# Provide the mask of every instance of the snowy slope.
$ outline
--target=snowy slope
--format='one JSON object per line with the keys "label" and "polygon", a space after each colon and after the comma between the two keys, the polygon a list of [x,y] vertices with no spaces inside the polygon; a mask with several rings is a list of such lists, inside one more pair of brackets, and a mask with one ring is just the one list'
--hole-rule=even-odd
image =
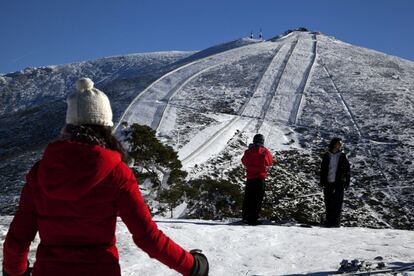
{"label": "snowy slope", "polygon": [[[39,155],[41,147],[56,134],[63,121],[64,109],[63,97],[70,89],[62,88],[80,75],[89,73],[113,101],[116,122],[138,123],[148,125],[155,129],[160,140],[176,149],[190,178],[205,176],[228,179],[242,185],[244,180],[240,157],[256,132],[265,134],[267,145],[279,161],[278,165],[270,170],[265,206],[278,209],[271,215],[283,221],[298,213],[295,219],[317,224],[323,212],[321,191],[317,186],[317,172],[321,154],[330,138],[341,135],[345,141],[345,149],[353,166],[352,187],[347,191],[344,207],[345,226],[413,229],[414,173],[413,114],[414,104],[414,63],[409,61],[345,43],[320,33],[305,31],[292,31],[269,41],[239,40],[211,47],[192,55],[181,53],[166,53],[144,60],[144,55],[134,63],[128,63],[128,58],[118,61],[116,66],[105,60],[96,62],[107,69],[107,73],[91,72],[92,65],[74,64],[64,78],[51,72],[40,73],[44,69],[28,70],[37,81],[52,85],[43,92],[33,89],[25,95],[25,82],[19,78],[30,78],[24,73],[0,76],[0,101],[5,104],[1,118],[1,153],[5,155],[0,166],[0,177],[5,186],[0,204],[6,207],[4,214],[10,214],[23,181],[23,172]],[[18,164],[26,165],[16,174]],[[122,128],[117,125],[117,134],[121,135]]]}
{"label": "snowy slope", "polygon": [[[339,229],[294,227],[267,225],[254,226],[227,225],[221,222],[196,220],[175,220],[157,219],[157,224],[161,230],[187,249],[201,248],[208,258],[210,263],[210,275],[267,275],[300,275],[308,273],[312,275],[330,275],[338,270],[340,262],[344,259],[351,260],[355,259],[372,261],[376,256],[381,256],[388,267],[413,264],[414,248],[414,232],[398,230],[378,230],[359,228],[343,228]],[[120,220],[117,226],[117,246],[119,250],[122,275],[177,275],[177,273],[156,261],[149,258],[145,253],[135,246],[127,229]],[[0,243],[2,244],[10,221],[10,217],[0,217]],[[34,263],[34,254],[38,241],[36,237],[29,258],[32,264]],[[404,275],[414,275],[414,273]]]}
{"label": "snowy slope", "polygon": [[[353,168],[353,184],[347,196],[345,207],[349,225],[363,225],[373,227],[385,227],[412,228],[414,224],[411,214],[413,210],[413,156],[412,137],[414,129],[410,114],[413,110],[414,84],[414,63],[348,44],[318,33],[295,31],[270,42],[262,42],[230,50],[195,61],[168,73],[153,83],[134,100],[120,119],[124,122],[146,124],[157,130],[159,138],[176,149],[185,167],[192,177],[206,175],[224,178],[229,177],[231,170],[239,170],[241,154],[253,135],[258,132],[266,136],[266,145],[277,155],[291,155],[291,161],[295,162],[305,154],[311,154],[304,162],[313,167],[305,174],[300,166],[284,174],[298,176],[307,187],[299,196],[304,198],[315,194],[308,204],[314,209],[323,204],[315,175],[319,157],[330,138],[340,136],[344,138]],[[276,190],[279,181],[276,170],[270,180],[270,189]],[[291,186],[293,190],[304,190],[292,181],[283,184]],[[322,211],[320,207],[315,217],[319,217]],[[242,183],[242,175],[239,179],[233,180]]]}
{"label": "snowy slope", "polygon": [[28,68],[22,71],[0,76],[0,122],[1,126],[0,135],[0,159],[14,154],[18,151],[22,151],[34,146],[43,145],[46,141],[54,138],[64,122],[65,98],[73,89],[73,83],[81,76],[88,76],[95,81],[95,86],[104,90],[112,101],[114,116],[118,117],[136,94],[147,86],[150,82],[169,70],[168,66],[187,56],[192,53],[176,52],[138,54],[118,57],[105,58],[94,61],[76,63],[72,64],[37,68]]}
{"label": "snowy slope", "polygon": [[96,60],[77,63],[36,68],[28,68],[24,70],[0,76],[0,183],[2,192],[0,196],[0,214],[12,213],[25,178],[25,174],[35,161],[40,158],[43,147],[57,136],[65,121],[66,104],[65,100],[67,95],[74,90],[73,85],[80,76],[87,76],[94,80],[96,87],[105,91],[110,99],[115,118],[121,114],[132,99],[152,81],[168,71],[172,65],[194,52],[155,52],[157,53],[134,54],[125,56],[111,57]]}

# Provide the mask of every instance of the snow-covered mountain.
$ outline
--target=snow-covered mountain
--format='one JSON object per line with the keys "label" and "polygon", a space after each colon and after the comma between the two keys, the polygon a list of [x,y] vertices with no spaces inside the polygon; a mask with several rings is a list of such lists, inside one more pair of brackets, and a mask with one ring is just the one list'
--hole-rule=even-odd
{"label": "snow-covered mountain", "polygon": [[[267,145],[274,154],[279,164],[270,170],[265,205],[273,205],[274,213],[268,215],[283,221],[293,216],[300,221],[300,216],[306,216],[308,221],[318,222],[323,211],[322,194],[317,185],[317,173],[321,154],[333,135],[345,138],[345,147],[352,165],[353,177],[351,187],[346,194],[344,210],[345,225],[410,229],[414,229],[413,207],[414,193],[414,140],[414,127],[412,116],[414,109],[414,62],[346,43],[320,33],[303,30],[289,32],[268,41],[244,39],[218,45],[196,53],[175,52],[133,55],[67,65],[31,69],[0,76],[0,179],[3,191],[0,200],[2,214],[11,214],[24,179],[23,175],[40,153],[45,144],[56,136],[64,122],[65,98],[74,82],[79,76],[87,76],[93,79],[98,87],[107,93],[112,102],[116,122],[147,124],[155,129],[160,140],[174,147],[190,177],[207,176],[226,179],[243,184],[243,172],[240,162],[241,155],[255,133],[265,134]],[[123,126],[117,125],[118,135]]]}

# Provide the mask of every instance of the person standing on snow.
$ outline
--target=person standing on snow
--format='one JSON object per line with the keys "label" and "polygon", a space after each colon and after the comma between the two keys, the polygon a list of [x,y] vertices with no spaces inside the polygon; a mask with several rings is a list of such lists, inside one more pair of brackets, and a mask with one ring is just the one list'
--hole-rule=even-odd
{"label": "person standing on snow", "polygon": [[326,210],[326,217],[325,226],[330,227],[340,227],[341,214],[344,195],[344,189],[348,189],[350,182],[350,165],[345,153],[342,152],[342,142],[341,138],[333,138],[330,143],[327,152],[323,155],[320,172],[320,185],[324,190],[324,199]]}
{"label": "person standing on snow", "polygon": [[75,83],[77,90],[67,98],[66,124],[58,140],[48,145],[41,160],[36,163],[26,177],[27,182],[22,191],[18,210],[12,221],[3,246],[3,275],[30,275],[27,257],[30,245],[38,231],[40,238],[40,243],[37,249],[32,275],[120,275],[119,257],[115,242],[115,230],[118,215],[128,228],[136,245],[146,252],[151,257],[184,275],[208,275],[208,260],[199,250],[186,251],[158,229],[140,192],[135,176],[126,164],[127,156],[122,146],[112,134],[112,112],[109,100],[104,93],[93,87],[93,82],[87,78],[82,78]]}
{"label": "person standing on snow", "polygon": [[249,148],[245,151],[241,161],[246,168],[246,177],[247,179],[245,187],[245,192],[242,210],[242,219],[250,225],[255,225],[259,224],[258,220],[264,196],[264,190],[265,180],[267,176],[267,167],[272,166],[272,156],[269,150],[264,147],[264,136],[261,134],[256,134],[253,139],[253,143],[249,145]]}

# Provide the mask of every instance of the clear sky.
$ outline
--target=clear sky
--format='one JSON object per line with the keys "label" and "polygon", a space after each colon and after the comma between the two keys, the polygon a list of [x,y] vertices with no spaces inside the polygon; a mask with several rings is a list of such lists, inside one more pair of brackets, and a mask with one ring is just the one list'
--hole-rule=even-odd
{"label": "clear sky", "polygon": [[414,61],[414,0],[211,0],[0,0],[0,22],[1,30],[0,53],[0,73],[14,72],[28,67],[68,63],[116,55],[145,52],[177,50],[201,50],[218,44],[249,35],[252,30],[257,35],[261,27],[265,38],[270,38],[287,30],[303,26],[335,37],[346,42],[384,52]]}

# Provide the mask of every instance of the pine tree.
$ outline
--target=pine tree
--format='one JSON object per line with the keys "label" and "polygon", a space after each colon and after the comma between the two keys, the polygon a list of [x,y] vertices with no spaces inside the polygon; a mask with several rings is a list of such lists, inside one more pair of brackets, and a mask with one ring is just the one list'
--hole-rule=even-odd
{"label": "pine tree", "polygon": [[210,178],[194,179],[186,181],[187,173],[183,171],[181,162],[178,158],[178,154],[170,146],[162,144],[156,137],[156,132],[151,127],[135,124],[130,126],[124,125],[125,128],[124,133],[129,146],[129,154],[133,161],[132,166],[137,178],[141,183],[146,179],[150,179],[153,185],[153,198],[160,203],[158,210],[159,213],[164,213],[169,210],[171,218],[173,215],[173,209],[183,202],[187,202],[189,210],[188,209],[188,217],[208,219],[219,219],[227,217],[235,217],[239,216],[242,202],[242,192],[240,186],[225,180],[217,180]]}
{"label": "pine tree", "polygon": [[[156,132],[148,126],[136,124],[130,126],[124,125],[125,128],[124,133],[126,137],[126,141],[129,145],[129,155],[133,160],[132,167],[137,178],[142,182],[146,179],[150,179],[154,190],[154,198],[161,203],[167,205],[170,211],[184,201],[185,195],[181,186],[185,183],[186,172],[182,170],[182,166],[181,162],[178,158],[178,154],[170,146],[162,144],[156,137]],[[166,210],[162,205],[160,211]]]}
{"label": "pine tree", "polygon": [[126,140],[129,144],[129,154],[133,159],[133,168],[141,168],[141,171],[136,171],[139,176],[143,176],[150,177],[156,187],[160,188],[161,182],[158,176],[160,172],[165,175],[169,175],[167,182],[167,184],[171,184],[177,181],[180,181],[186,177],[186,172],[181,170],[182,166],[181,162],[178,158],[178,154],[170,146],[162,144],[156,137],[155,131],[149,127],[144,125],[134,124],[125,129]]}

